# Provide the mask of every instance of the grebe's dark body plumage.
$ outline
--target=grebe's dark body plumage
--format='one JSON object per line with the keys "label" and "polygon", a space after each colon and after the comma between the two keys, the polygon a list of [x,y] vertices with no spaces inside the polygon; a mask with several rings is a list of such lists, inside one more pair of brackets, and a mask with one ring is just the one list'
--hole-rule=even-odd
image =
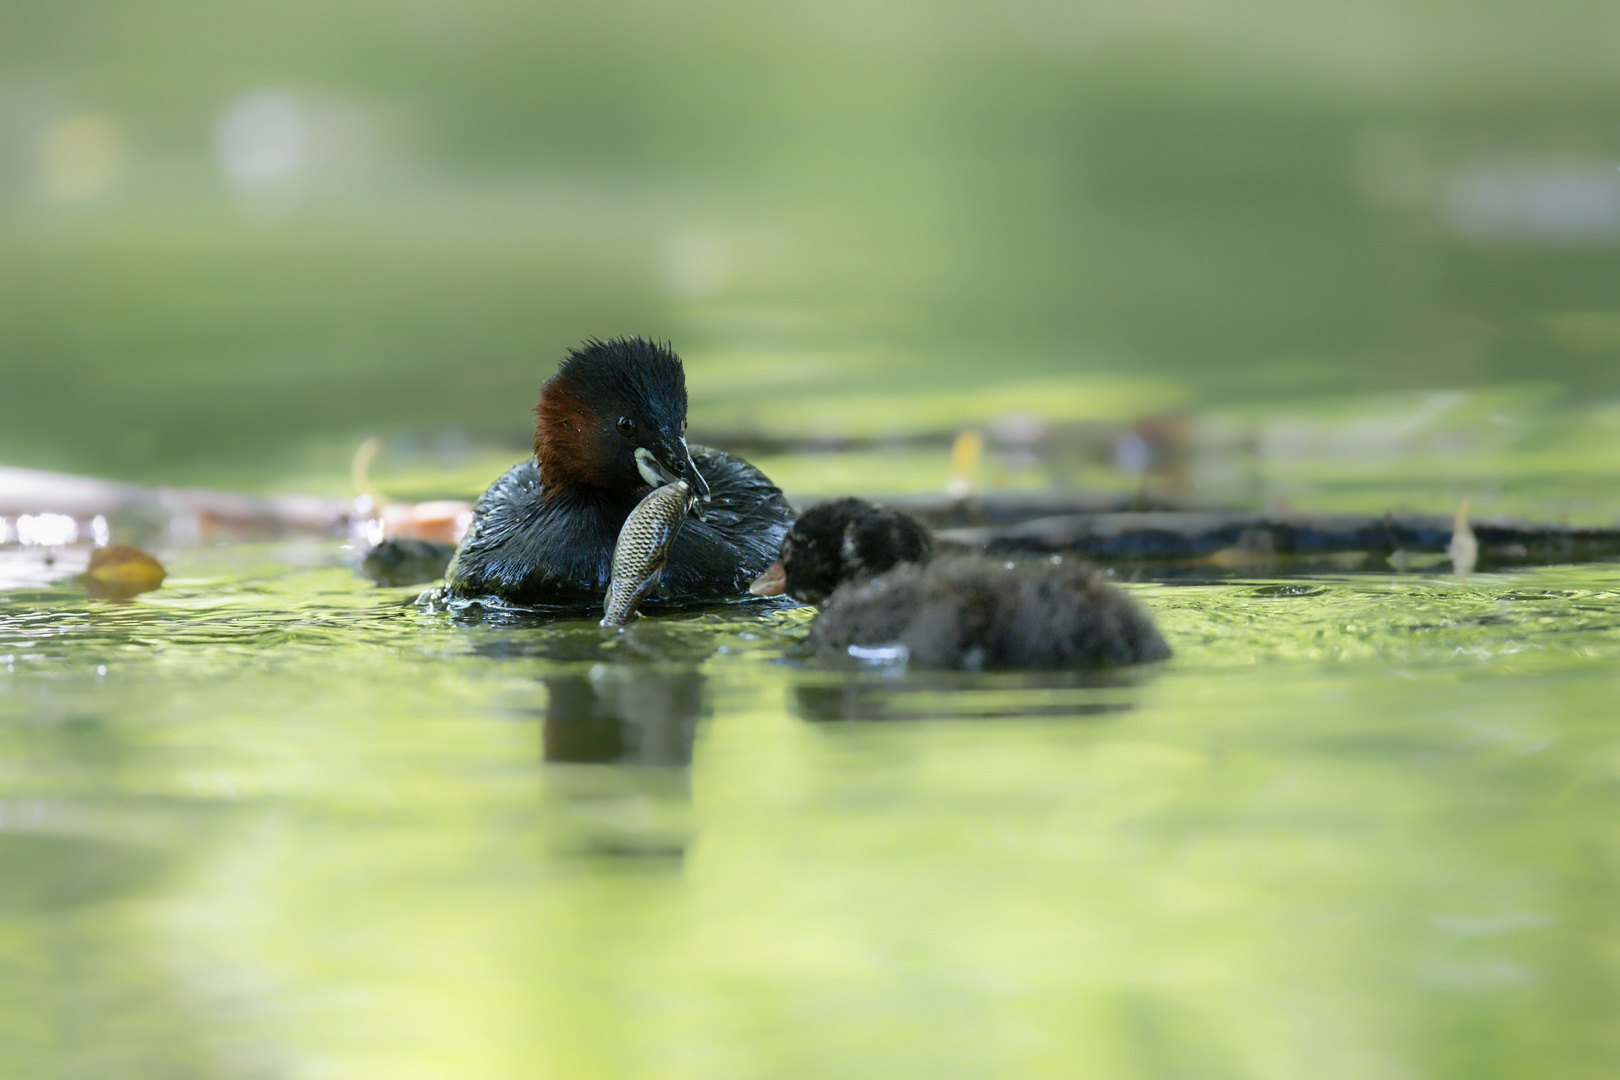
{"label": "grebe's dark body plumage", "polygon": [[780,490],[748,462],[724,452],[685,444],[687,398],[681,361],[669,349],[638,338],[588,342],[571,353],[543,388],[536,410],[536,455],[494,481],[477,503],[472,522],[445,577],[451,594],[464,597],[494,596],[511,603],[541,605],[599,604],[609,585],[615,541],[628,513],[656,485],[676,479],[687,480],[703,499],[676,536],[656,596],[713,600],[744,594],[750,581],[774,560],[793,515]]}
{"label": "grebe's dark body plumage", "polygon": [[754,590],[767,595],[780,591],[822,607],[810,629],[809,643],[826,648],[903,646],[909,663],[938,668],[1078,668],[1123,665],[1167,659],[1172,653],[1153,621],[1125,592],[1105,582],[1095,569],[1078,560],[1010,561],[975,555],[933,556],[933,545],[925,527],[908,516],[851,498],[810,508],[784,538],[781,560],[757,580]]}

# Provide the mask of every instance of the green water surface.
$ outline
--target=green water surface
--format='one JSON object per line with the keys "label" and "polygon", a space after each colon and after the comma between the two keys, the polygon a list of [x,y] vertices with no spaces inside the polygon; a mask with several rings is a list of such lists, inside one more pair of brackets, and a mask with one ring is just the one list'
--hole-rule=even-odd
{"label": "green water surface", "polygon": [[177,551],[166,587],[127,604],[88,603],[71,584],[15,589],[0,600],[0,1077],[1270,1077],[1599,1078],[1620,1065],[1620,927],[1614,902],[1620,863],[1620,744],[1612,722],[1620,681],[1620,569],[1558,566],[1500,577],[1392,576],[1131,586],[1178,650],[1169,664],[1112,676],[944,675],[848,665],[802,652],[808,609],[769,603],[641,621],[607,637],[591,623],[459,622],[356,579],[334,544]]}

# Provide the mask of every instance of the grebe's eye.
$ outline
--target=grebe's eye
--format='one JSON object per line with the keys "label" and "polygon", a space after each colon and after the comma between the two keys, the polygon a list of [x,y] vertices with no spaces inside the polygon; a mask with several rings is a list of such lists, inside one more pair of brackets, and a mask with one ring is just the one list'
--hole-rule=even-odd
{"label": "grebe's eye", "polygon": [[634,420],[627,417],[621,417],[617,422],[617,429],[620,434],[627,438],[633,438],[635,433],[636,427]]}

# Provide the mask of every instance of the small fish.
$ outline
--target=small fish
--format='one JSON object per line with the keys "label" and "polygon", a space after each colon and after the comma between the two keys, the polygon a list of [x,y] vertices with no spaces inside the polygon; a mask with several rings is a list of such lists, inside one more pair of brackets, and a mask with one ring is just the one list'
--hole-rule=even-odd
{"label": "small fish", "polygon": [[659,487],[646,496],[628,515],[617,538],[612,563],[612,574],[600,626],[622,628],[657,584],[673,542],[695,501],[690,485],[683,480]]}

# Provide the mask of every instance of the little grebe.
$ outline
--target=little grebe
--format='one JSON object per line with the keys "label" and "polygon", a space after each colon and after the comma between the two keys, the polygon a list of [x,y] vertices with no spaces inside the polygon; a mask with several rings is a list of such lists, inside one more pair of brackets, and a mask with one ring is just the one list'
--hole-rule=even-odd
{"label": "little grebe", "polygon": [[752,465],[725,452],[686,444],[687,394],[681,361],[669,348],[634,336],[606,341],[590,340],[568,353],[555,375],[542,386],[536,408],[535,456],[499,477],[478,500],[472,521],[445,576],[450,594],[466,598],[492,596],[518,604],[577,605],[600,603],[608,587],[616,539],[629,512],[653,487],[684,479],[702,500],[672,543],[658,595],[681,598],[714,599],[739,595],[774,558],[794,517],[780,490]]}
{"label": "little grebe", "polygon": [[925,527],[906,515],[844,498],[809,509],[784,538],[780,559],[750,587],[758,595],[787,594],[822,606],[810,630],[810,644],[831,648],[902,646],[910,664],[948,668],[1061,668],[1111,666],[1167,659],[1172,652],[1152,620],[1132,599],[1079,560],[1010,561],[969,554],[932,559],[932,541]]}

